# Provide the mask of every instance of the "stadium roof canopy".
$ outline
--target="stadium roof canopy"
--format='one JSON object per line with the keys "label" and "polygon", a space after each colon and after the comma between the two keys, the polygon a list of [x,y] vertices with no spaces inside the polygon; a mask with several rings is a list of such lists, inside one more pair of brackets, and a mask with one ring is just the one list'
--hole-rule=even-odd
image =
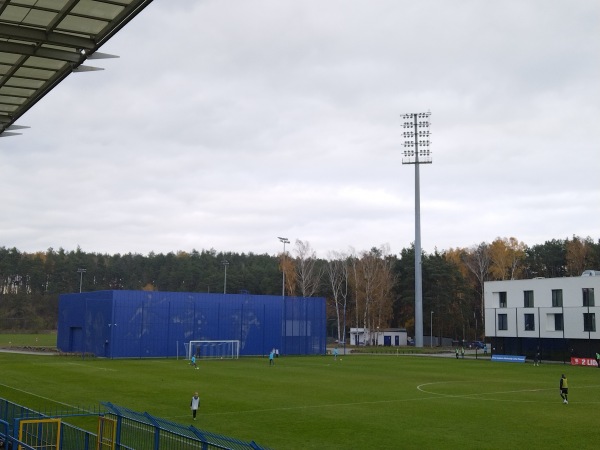
{"label": "stadium roof canopy", "polygon": [[34,105],[72,72],[96,69],[82,64],[88,59],[112,56],[96,52],[102,45],[152,2],[152,0],[0,0],[0,137],[19,133],[8,131],[20,128],[15,122]]}

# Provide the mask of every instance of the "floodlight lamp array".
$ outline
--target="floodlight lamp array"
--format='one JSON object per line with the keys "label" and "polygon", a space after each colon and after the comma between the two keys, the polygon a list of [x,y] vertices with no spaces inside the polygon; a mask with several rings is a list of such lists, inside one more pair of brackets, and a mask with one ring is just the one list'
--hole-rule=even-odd
{"label": "floodlight lamp array", "polygon": [[427,140],[420,140],[416,142],[411,140],[406,140],[403,144],[404,147],[416,147],[417,143],[419,147],[429,147],[431,143],[431,141]]}
{"label": "floodlight lamp array", "polygon": [[428,112],[420,113],[409,113],[403,114],[402,113],[401,118],[406,119],[412,119],[416,117],[419,119],[427,119],[431,114],[431,112],[429,110]]}
{"label": "floodlight lamp array", "polygon": [[[419,150],[418,152],[419,157],[430,157],[432,152],[428,149],[424,150]],[[413,150],[406,150],[403,152],[403,156],[408,157],[413,157],[415,156],[417,152]]]}
{"label": "floodlight lamp array", "polygon": [[[411,133],[412,136],[405,136],[405,141],[403,142],[403,146],[406,147],[410,148],[414,147],[425,148],[423,147],[428,147],[433,143],[428,139],[416,139],[414,133]],[[426,135],[428,136],[431,134],[429,133]]]}
{"label": "floodlight lamp array", "polygon": [[404,130],[403,135],[404,140],[403,145],[405,149],[403,152],[403,163],[411,164],[432,163],[430,147],[432,143],[430,139],[431,133],[429,130],[430,124],[429,118],[432,113],[428,112],[425,113],[414,113],[400,115],[404,120],[403,127],[411,130]]}

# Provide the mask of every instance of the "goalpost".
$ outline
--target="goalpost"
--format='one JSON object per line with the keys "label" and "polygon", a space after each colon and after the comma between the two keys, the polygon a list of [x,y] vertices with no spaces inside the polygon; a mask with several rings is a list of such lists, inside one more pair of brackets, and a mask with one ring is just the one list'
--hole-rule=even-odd
{"label": "goalpost", "polygon": [[190,360],[193,355],[198,359],[200,358],[205,359],[209,358],[226,359],[239,359],[240,340],[197,340],[185,343],[186,351],[186,359]]}

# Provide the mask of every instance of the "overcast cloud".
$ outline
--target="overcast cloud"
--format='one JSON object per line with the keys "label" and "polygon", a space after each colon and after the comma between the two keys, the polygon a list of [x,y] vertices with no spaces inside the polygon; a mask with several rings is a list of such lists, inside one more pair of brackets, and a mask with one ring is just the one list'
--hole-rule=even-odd
{"label": "overcast cloud", "polygon": [[433,164],[420,166],[422,246],[427,253],[513,236],[531,246],[553,238],[600,237],[600,111],[600,3],[596,0],[507,0],[496,2],[477,0],[302,0],[241,1],[157,0],[99,50],[121,58],[87,62],[105,71],[72,74],[17,122],[32,127],[21,136],[0,139],[0,245],[34,253],[48,248],[106,253],[161,253],[207,249],[274,254],[282,250],[277,235],[309,242],[321,258],[330,251],[365,250],[388,243],[393,254],[414,242],[414,165],[402,165],[402,113],[431,111]]}

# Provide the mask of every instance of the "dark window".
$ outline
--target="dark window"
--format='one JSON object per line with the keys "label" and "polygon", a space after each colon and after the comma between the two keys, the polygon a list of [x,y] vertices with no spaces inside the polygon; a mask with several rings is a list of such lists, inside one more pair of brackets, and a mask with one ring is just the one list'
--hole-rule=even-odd
{"label": "dark window", "polygon": [[589,332],[594,332],[596,331],[595,320],[595,313],[585,313],[583,314],[584,322],[584,331]]}
{"label": "dark window", "polygon": [[556,314],[555,313],[554,318],[555,331],[562,331],[563,329],[563,314]]}
{"label": "dark window", "polygon": [[507,293],[505,292],[499,292],[499,307],[502,308],[506,308],[507,306]]}
{"label": "dark window", "polygon": [[562,307],[563,305],[563,294],[562,289],[554,289],[556,290],[552,290],[552,306],[555,307]]}
{"label": "dark window", "polygon": [[534,306],[534,292],[532,291],[524,291],[524,307],[527,308],[533,308]]}
{"label": "dark window", "polygon": [[498,314],[498,329],[501,330],[508,330],[507,319],[507,314]]}
{"label": "dark window", "polygon": [[526,314],[524,315],[525,329],[527,331],[531,331],[535,330],[535,315],[533,314]]}
{"label": "dark window", "polygon": [[590,307],[596,306],[595,305],[594,292],[594,288],[584,288],[582,289],[583,299],[583,306]]}

